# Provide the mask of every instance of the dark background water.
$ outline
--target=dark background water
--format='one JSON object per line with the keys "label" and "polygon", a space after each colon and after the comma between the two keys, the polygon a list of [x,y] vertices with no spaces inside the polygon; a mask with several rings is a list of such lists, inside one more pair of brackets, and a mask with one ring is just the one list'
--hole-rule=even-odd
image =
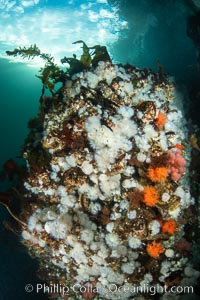
{"label": "dark background water", "polygon": [[[35,77],[36,69],[33,69],[23,64],[10,63],[5,60],[0,60],[0,67],[1,94],[0,99],[0,127],[1,137],[0,160],[1,169],[4,162],[11,158],[19,161],[21,160],[15,157],[20,155],[22,146],[25,138],[28,132],[27,125],[28,120],[36,115],[38,107],[38,100],[40,95],[41,87],[39,80]],[[24,292],[25,285],[29,283],[34,283],[38,281],[35,274],[37,266],[35,261],[32,261],[28,254],[26,253],[25,248],[20,245],[19,240],[15,235],[5,229],[2,223],[3,220],[11,221],[11,218],[5,208],[0,206],[0,286],[0,300],[22,299],[35,299],[36,295],[31,293],[30,295]],[[10,183],[5,181],[3,181],[0,186],[0,191],[3,191],[9,187]],[[37,294],[37,299],[41,298]]]}
{"label": "dark background water", "polygon": [[[192,120],[194,123],[199,124],[199,103],[197,97],[200,79],[197,62],[197,50],[193,42],[187,35],[187,20],[188,16],[194,13],[190,6],[186,5],[184,1],[151,1],[153,0],[145,1],[113,1],[109,3],[114,3],[118,2],[120,10],[119,11],[120,16],[128,21],[129,29],[120,33],[120,39],[109,47],[113,60],[117,62],[130,63],[141,68],[149,67],[156,71],[158,62],[162,64],[165,71],[176,78],[178,89],[181,90],[184,96],[183,105],[187,111],[187,118]],[[24,64],[15,63],[10,63],[6,60],[0,60],[0,127],[1,137],[0,160],[0,169],[6,160],[11,158],[19,160],[20,151],[27,133],[27,123],[30,118],[36,116],[41,90],[40,80],[35,77],[37,70],[29,67]],[[2,222],[0,222],[0,300],[22,299],[39,299],[38,295],[24,293],[24,284],[37,282],[35,271],[37,267],[37,263],[31,260],[23,248],[19,243],[17,238],[15,238],[4,229]],[[0,206],[0,220],[9,220],[10,216],[4,208]],[[0,186],[0,191],[5,190],[10,184],[4,181]],[[84,33],[80,33],[82,38]]]}
{"label": "dark background water", "polygon": [[120,3],[120,13],[128,22],[129,30],[124,32],[119,40],[111,46],[113,56],[116,61],[126,63],[128,62],[141,68],[147,67],[156,71],[159,63],[163,66],[164,71],[175,78],[177,89],[183,94],[183,103],[187,118],[191,118],[194,123],[200,124],[199,118],[200,110],[200,93],[199,89],[200,83],[200,58],[197,64],[197,59],[200,50],[200,21],[198,21],[198,35],[199,43],[197,48],[193,40],[187,35],[188,27],[188,17],[195,15],[196,8],[192,5],[193,1],[185,0],[170,0],[166,1],[158,0],[142,0],[138,1],[130,0],[119,1],[111,0],[114,4],[116,2]]}

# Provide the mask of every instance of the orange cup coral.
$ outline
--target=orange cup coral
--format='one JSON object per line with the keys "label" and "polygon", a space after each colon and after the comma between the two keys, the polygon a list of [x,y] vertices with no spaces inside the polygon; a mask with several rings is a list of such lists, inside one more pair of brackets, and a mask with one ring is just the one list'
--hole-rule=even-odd
{"label": "orange cup coral", "polygon": [[147,175],[152,182],[154,182],[165,181],[168,175],[168,168],[164,167],[149,167],[148,170]]}
{"label": "orange cup coral", "polygon": [[149,256],[150,256],[156,259],[160,256],[159,255],[163,253],[164,251],[164,249],[161,243],[159,242],[154,241],[152,242],[147,244],[146,250]]}
{"label": "orange cup coral", "polygon": [[155,121],[155,123],[156,127],[160,130],[162,130],[167,120],[167,118],[165,114],[163,113],[159,113]]}
{"label": "orange cup coral", "polygon": [[177,226],[176,221],[172,220],[167,220],[169,221],[165,221],[162,225],[162,231],[171,235],[174,234],[175,231]]}
{"label": "orange cup coral", "polygon": [[158,202],[158,198],[159,199],[157,190],[153,187],[151,186],[147,186],[146,188],[145,186],[144,193],[144,200],[143,198],[144,203],[148,206],[153,206]]}

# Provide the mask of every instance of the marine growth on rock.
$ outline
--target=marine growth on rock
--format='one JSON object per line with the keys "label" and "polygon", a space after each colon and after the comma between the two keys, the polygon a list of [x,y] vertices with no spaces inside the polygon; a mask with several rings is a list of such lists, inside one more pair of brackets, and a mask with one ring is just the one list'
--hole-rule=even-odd
{"label": "marine growth on rock", "polygon": [[[184,117],[177,105],[174,84],[167,78],[160,80],[159,75],[147,69],[142,70],[130,65],[113,64],[106,50],[106,56],[96,55],[94,62],[90,56],[90,63],[78,72],[67,74],[58,96],[55,92],[51,97],[42,95],[40,109],[37,119],[38,126],[32,128],[23,148],[23,156],[27,163],[27,171],[23,181],[23,197],[29,205],[29,209],[22,209],[20,217],[24,221],[21,225],[21,236],[31,255],[38,258],[40,266],[40,277],[48,283],[70,288],[61,290],[53,296],[57,299],[150,299],[151,294],[147,287],[155,287],[155,293],[162,297],[173,286],[177,287],[194,286],[199,274],[194,270],[188,258],[189,249],[183,250],[176,245],[184,240],[188,243],[185,233],[185,225],[191,216],[195,201],[190,193],[190,183],[188,177],[188,171],[190,160],[190,149],[187,138],[187,130]],[[98,49],[93,47],[83,49],[89,58],[91,49]]]}

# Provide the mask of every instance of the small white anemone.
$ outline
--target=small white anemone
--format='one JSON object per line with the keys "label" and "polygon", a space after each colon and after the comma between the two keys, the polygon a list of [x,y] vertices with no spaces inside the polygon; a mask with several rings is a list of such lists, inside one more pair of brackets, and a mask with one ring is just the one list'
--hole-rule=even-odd
{"label": "small white anemone", "polygon": [[128,239],[128,244],[130,248],[135,249],[139,248],[140,247],[142,243],[141,240],[134,236],[130,236]]}
{"label": "small white anemone", "polygon": [[155,235],[159,233],[160,231],[161,226],[159,221],[155,220],[154,220],[150,222],[149,227],[150,230],[152,235]]}
{"label": "small white anemone", "polygon": [[92,230],[88,229],[85,229],[81,231],[80,236],[81,240],[85,242],[87,244],[89,244],[93,241],[94,237],[94,232]]}
{"label": "small white anemone", "polygon": [[133,108],[131,108],[127,106],[121,106],[118,110],[118,114],[122,115],[123,117],[128,119],[132,117],[134,115],[134,111]]}
{"label": "small white anemone", "polygon": [[116,234],[112,233],[108,233],[105,238],[107,245],[112,249],[116,249],[120,243],[119,236]]}
{"label": "small white anemone", "polygon": [[135,269],[135,265],[134,262],[130,262],[126,263],[123,263],[121,267],[122,272],[129,274],[132,274],[133,273]]}
{"label": "small white anemone", "polygon": [[137,154],[137,160],[140,162],[145,162],[145,161],[147,157],[144,153],[140,152]]}
{"label": "small white anemone", "polygon": [[84,161],[81,166],[82,167],[80,167],[84,174],[89,175],[94,171],[92,164],[87,161]]}
{"label": "small white anemone", "polygon": [[99,181],[101,189],[105,196],[109,197],[113,195],[119,195],[120,193],[120,183],[121,175],[119,174],[114,175],[110,176],[108,176],[105,174],[101,174],[99,177]]}

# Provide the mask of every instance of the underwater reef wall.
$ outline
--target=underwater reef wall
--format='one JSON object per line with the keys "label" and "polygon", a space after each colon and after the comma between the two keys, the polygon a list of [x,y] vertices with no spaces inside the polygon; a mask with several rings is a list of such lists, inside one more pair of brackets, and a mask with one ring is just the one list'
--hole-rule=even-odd
{"label": "underwater reef wall", "polygon": [[58,299],[149,299],[156,294],[162,300],[172,288],[179,287],[183,296],[185,287],[194,287],[200,274],[189,261],[191,241],[188,237],[187,226],[195,221],[195,199],[191,196],[189,176],[190,152],[186,123],[182,113],[176,104],[174,84],[162,72],[157,74],[147,69],[142,70],[130,65],[113,64],[108,57],[103,60],[97,59],[93,65],[67,77],[62,88],[59,92],[59,97],[55,94],[51,96],[42,95],[40,110],[37,117],[32,123],[30,133],[23,148],[23,156],[27,164],[27,169],[21,190],[28,207],[22,209],[20,213],[22,242],[26,245],[30,254],[38,259],[40,266],[39,276],[49,285],[58,284],[59,288],[51,297]]}

